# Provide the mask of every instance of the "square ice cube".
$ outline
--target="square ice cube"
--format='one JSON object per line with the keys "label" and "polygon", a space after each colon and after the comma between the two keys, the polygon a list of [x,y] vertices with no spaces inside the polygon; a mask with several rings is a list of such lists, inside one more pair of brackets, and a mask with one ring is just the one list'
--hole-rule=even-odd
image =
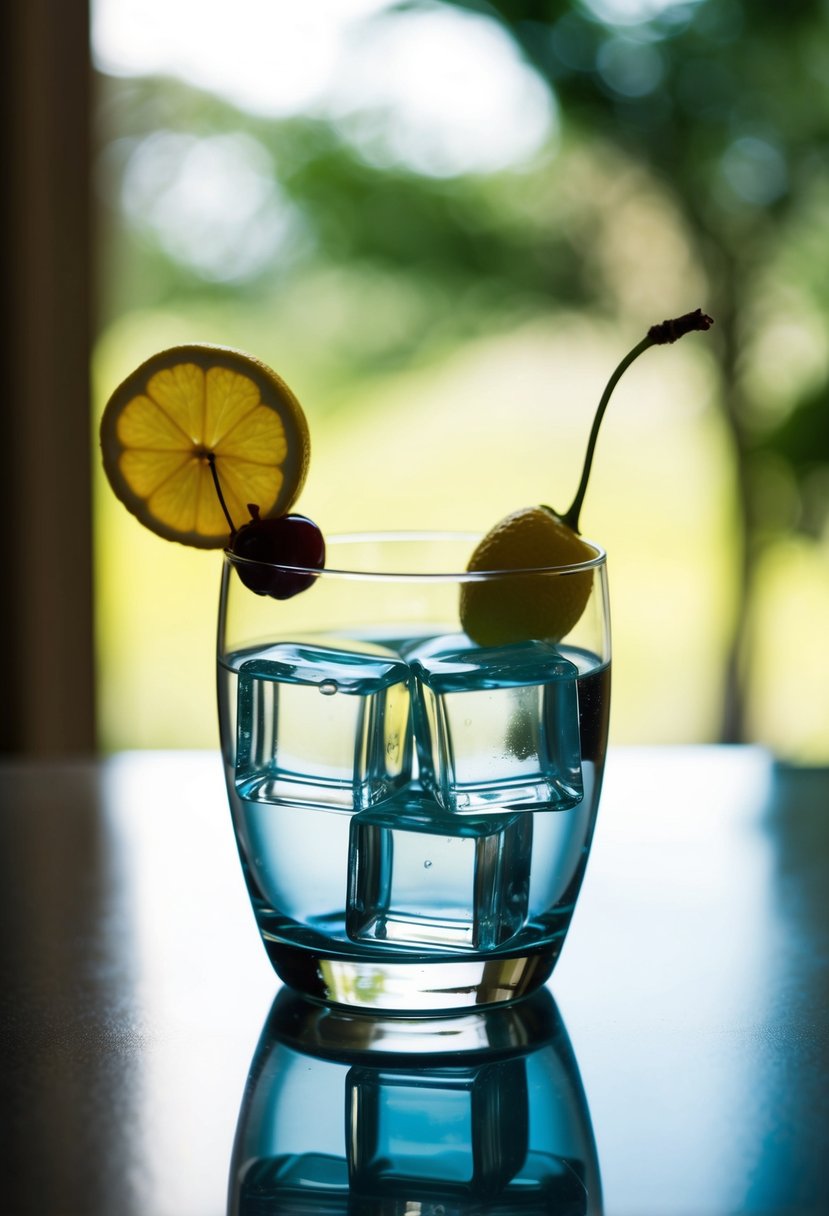
{"label": "square ice cube", "polygon": [[494,648],[479,648],[459,634],[430,641],[407,656],[415,678],[415,720],[420,779],[447,812],[477,814],[495,809],[527,807],[534,809],[563,809],[577,804],[583,796],[577,690],[577,668],[550,644],[536,641]]}
{"label": "square ice cube", "polygon": [[352,818],[346,930],[352,940],[395,949],[459,951],[484,951],[506,943],[525,925],[528,907],[532,842],[532,816],[523,813],[492,815],[477,820],[446,816],[427,795],[409,792],[374,810],[364,811]]}
{"label": "square ice cube", "polygon": [[346,1080],[346,1115],[349,1179],[353,1192],[387,1196],[436,1191],[442,1195],[474,1195],[479,1201],[505,1187],[526,1160],[528,1143],[528,1096],[524,1059],[512,1059],[479,1066],[412,1070],[353,1067]]}
{"label": "square ice cube", "polygon": [[410,675],[407,665],[395,657],[342,651],[329,647],[285,643],[268,648],[265,655],[244,662],[239,669],[237,728],[236,784],[241,796],[250,801],[311,805],[351,811],[375,805],[410,782],[412,762],[410,715]]}

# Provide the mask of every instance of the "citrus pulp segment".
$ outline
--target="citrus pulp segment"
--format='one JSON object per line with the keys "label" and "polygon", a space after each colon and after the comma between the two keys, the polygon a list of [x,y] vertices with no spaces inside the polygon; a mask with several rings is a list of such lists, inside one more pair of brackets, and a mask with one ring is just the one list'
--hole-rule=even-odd
{"label": "citrus pulp segment", "polygon": [[308,425],[300,404],[283,380],[261,361],[233,349],[193,343],[156,354],[131,373],[113,393],[102,416],[100,435],[104,468],[114,492],[141,523],[164,538],[201,548],[221,548],[227,544],[230,529],[217,493],[211,468],[212,464],[229,512],[237,529],[249,519],[248,503],[257,504],[262,518],[284,515],[297,499],[306,478],[310,452]]}
{"label": "citrus pulp segment", "polygon": [[513,512],[493,528],[478,545],[468,565],[469,572],[510,571],[509,577],[465,582],[461,590],[460,613],[462,628],[473,641],[482,646],[498,646],[535,639],[558,642],[568,634],[582,616],[593,586],[593,570],[589,568],[552,574],[544,572],[552,567],[578,566],[596,559],[597,551],[585,542],[554,513],[542,507],[530,507]]}

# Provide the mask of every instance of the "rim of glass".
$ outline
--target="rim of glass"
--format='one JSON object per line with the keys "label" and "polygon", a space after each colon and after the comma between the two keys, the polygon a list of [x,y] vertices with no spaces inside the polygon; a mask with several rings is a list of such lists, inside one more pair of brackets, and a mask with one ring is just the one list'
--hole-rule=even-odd
{"label": "rim of glass", "polygon": [[[255,569],[271,569],[317,577],[326,576],[375,581],[392,580],[409,580],[413,582],[438,582],[481,581],[496,577],[500,578],[521,577],[530,574],[572,574],[594,570],[606,565],[606,550],[588,537],[579,538],[596,551],[595,557],[583,562],[561,565],[483,570],[479,571],[430,571],[358,569],[327,565],[322,568],[265,562],[235,555],[228,549],[223,550],[226,565]],[[326,538],[326,547],[374,544],[453,543],[469,543],[470,551],[481,539],[483,533],[430,531],[378,531],[332,534]]]}

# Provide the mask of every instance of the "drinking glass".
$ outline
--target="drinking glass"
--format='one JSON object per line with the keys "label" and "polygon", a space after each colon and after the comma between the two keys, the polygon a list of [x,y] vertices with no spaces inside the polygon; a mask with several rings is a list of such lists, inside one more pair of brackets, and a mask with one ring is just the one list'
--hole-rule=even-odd
{"label": "drinking glass", "polygon": [[[379,534],[328,538],[325,570],[284,568],[224,555],[218,635],[220,733],[230,806],[243,871],[264,947],[280,979],[309,998],[367,1009],[423,1015],[507,1002],[532,992],[548,979],[563,946],[584,874],[598,807],[608,730],[610,639],[605,553],[592,544],[593,558],[581,564],[528,571],[466,572],[477,537],[457,534]],[[543,637],[493,646],[479,646],[462,631],[459,603],[465,584],[487,582],[496,614],[517,596],[554,604],[575,577],[591,581],[587,607],[569,634],[554,644]],[[263,588],[299,591],[282,600],[260,592]]]}
{"label": "drinking glass", "polygon": [[400,1213],[508,1216],[602,1216],[600,1166],[586,1098],[567,1032],[550,992],[543,990],[514,1005],[432,1018],[411,1019],[322,1007],[282,988],[273,1005],[252,1061],[239,1115],[230,1169],[229,1216],[260,1216],[264,1213],[381,1216]]}

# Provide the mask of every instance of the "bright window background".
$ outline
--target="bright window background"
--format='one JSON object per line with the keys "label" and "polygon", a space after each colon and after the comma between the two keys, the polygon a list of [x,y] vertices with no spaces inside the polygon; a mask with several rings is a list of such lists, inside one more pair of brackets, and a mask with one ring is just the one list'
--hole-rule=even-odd
{"label": "bright window background", "polygon": [[[330,0],[301,6],[251,0],[95,0],[92,44],[101,82],[98,119],[102,324],[95,355],[96,416],[115,385],[147,355],[179,342],[203,340],[242,347],[273,365],[304,403],[314,443],[311,470],[299,507],[327,532],[376,527],[486,529],[508,510],[542,500],[564,509],[574,493],[594,407],[612,367],[652,322],[710,302],[668,194],[609,149],[587,148],[564,138],[553,98],[504,32],[483,16],[434,3],[393,15],[382,0]],[[733,464],[718,404],[713,346],[697,334],[675,347],[649,352],[623,380],[605,422],[581,524],[609,552],[615,652],[612,736],[616,742],[704,741],[717,737],[735,585]],[[139,526],[113,498],[99,472],[96,490],[97,601],[101,741],[105,748],[215,746],[214,636],[220,557],[164,542]],[[762,570],[762,594],[753,627],[752,735],[796,759],[829,759],[829,652],[820,623],[829,617],[827,548],[792,539],[775,547]],[[548,298],[531,282],[505,295],[489,273],[496,260],[524,259],[535,242],[541,261],[569,256],[594,266],[608,306]],[[367,223],[399,252],[402,238],[393,194],[371,190],[388,181],[414,204],[411,263],[364,256],[360,234]],[[827,342],[816,317],[795,309],[788,322],[799,369],[821,367]],[[635,22],[673,5],[609,0],[592,5],[599,17]],[[445,274],[440,244],[454,235],[469,242],[461,280]],[[786,373],[778,364],[769,369],[771,389]]]}

